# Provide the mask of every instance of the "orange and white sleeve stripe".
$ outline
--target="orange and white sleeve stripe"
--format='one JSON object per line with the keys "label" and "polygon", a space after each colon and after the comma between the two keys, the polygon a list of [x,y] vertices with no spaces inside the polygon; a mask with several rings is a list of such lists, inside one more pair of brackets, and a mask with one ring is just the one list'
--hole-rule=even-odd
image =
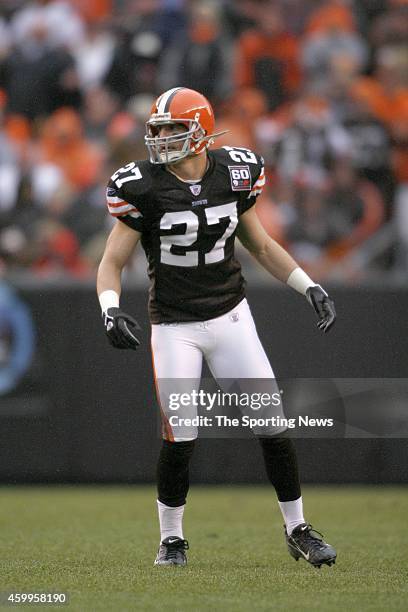
{"label": "orange and white sleeve stripe", "polygon": [[248,196],[248,198],[255,196],[257,196],[261,194],[266,181],[264,167],[262,167],[260,174],[258,178],[254,184]]}
{"label": "orange and white sleeve stripe", "polygon": [[106,196],[107,204],[109,212],[112,216],[117,217],[128,215],[134,218],[142,217],[142,214],[135,207],[124,200],[118,197]]}

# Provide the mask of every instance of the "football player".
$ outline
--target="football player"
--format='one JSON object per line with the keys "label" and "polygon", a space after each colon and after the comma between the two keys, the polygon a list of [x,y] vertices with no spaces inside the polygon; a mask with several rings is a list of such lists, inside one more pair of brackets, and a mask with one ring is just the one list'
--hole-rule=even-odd
{"label": "football player", "polygon": [[[152,350],[157,389],[163,424],[163,440],[158,463],[158,509],[161,537],[155,565],[185,565],[188,544],[183,535],[182,519],[189,487],[189,463],[197,435],[197,428],[191,427],[175,431],[171,424],[166,391],[161,388],[165,381],[189,380],[194,388],[200,383],[203,356],[216,380],[262,379],[274,383],[275,377],[257,334],[245,294],[240,265],[234,254],[234,242],[236,237],[268,272],[304,296],[317,313],[319,329],[327,333],[336,319],[333,301],[264,230],[255,211],[255,202],[266,181],[262,158],[248,149],[228,147],[209,149],[216,136],[213,110],[207,99],[198,92],[179,86],[160,95],[154,104],[146,126],[145,143],[149,153],[149,160],[132,161],[112,175],[107,188],[107,209],[117,220],[109,236],[98,272],[97,287],[106,333],[111,344],[118,349],[137,349],[139,326],[132,316],[120,309],[121,273],[140,239],[146,254],[150,281],[149,307],[152,335]],[[285,525],[284,530],[289,552],[297,560],[302,557],[315,567],[334,564],[336,552],[304,518],[295,447],[282,427],[257,436],[261,447],[269,480],[275,488]]]}

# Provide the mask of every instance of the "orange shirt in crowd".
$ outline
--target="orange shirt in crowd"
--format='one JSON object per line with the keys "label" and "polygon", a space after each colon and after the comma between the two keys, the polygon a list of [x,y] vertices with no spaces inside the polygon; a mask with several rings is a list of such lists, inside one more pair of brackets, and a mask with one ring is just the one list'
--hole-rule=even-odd
{"label": "orange shirt in crowd", "polygon": [[312,13],[306,26],[306,34],[308,34],[336,29],[349,32],[356,30],[355,21],[352,12],[348,7],[337,1],[332,2],[326,2]]}
{"label": "orange shirt in crowd", "polygon": [[386,90],[379,81],[373,78],[364,76],[357,79],[351,86],[351,95],[357,99],[364,101],[369,107],[375,116],[387,124],[391,125],[396,122],[401,122],[408,121],[408,89],[402,87],[392,90]]}
{"label": "orange shirt in crowd", "polygon": [[293,93],[299,85],[301,80],[301,75],[298,58],[299,56],[299,44],[291,34],[283,33],[273,37],[268,36],[257,30],[245,32],[238,41],[237,51],[238,59],[235,71],[235,82],[238,87],[252,87],[256,85],[255,80],[254,66],[257,60],[263,58],[270,58],[281,63],[283,67],[283,85],[287,94]]}
{"label": "orange shirt in crowd", "polygon": [[256,121],[260,117],[265,115],[267,111],[267,102],[264,94],[260,91],[254,88],[246,88],[235,91],[220,107],[217,122],[217,131],[229,131],[224,135],[216,138],[216,148],[224,146],[245,147],[252,149],[256,149],[256,142],[254,130]]}
{"label": "orange shirt in crowd", "polygon": [[112,0],[69,0],[71,5],[72,4],[79,14],[88,22],[98,22],[112,15]]}
{"label": "orange shirt in crowd", "polygon": [[84,139],[82,131],[82,123],[79,116],[73,109],[61,108],[49,117],[44,124],[42,137],[40,145],[40,154],[43,160],[55,163],[64,173],[69,182],[80,189],[88,187],[96,180],[103,161],[103,156],[100,150]]}

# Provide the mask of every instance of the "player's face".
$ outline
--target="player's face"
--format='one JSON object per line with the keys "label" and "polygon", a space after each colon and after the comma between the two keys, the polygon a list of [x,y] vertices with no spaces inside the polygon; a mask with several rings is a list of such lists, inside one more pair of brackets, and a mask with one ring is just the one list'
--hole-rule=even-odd
{"label": "player's face", "polygon": [[190,151],[191,139],[194,132],[190,125],[186,125],[180,122],[158,123],[156,124],[147,122],[147,134],[145,141],[150,153],[152,163],[175,163],[189,155]]}
{"label": "player's face", "polygon": [[[165,124],[158,126],[158,137],[162,138],[164,137],[175,136],[183,133],[187,131],[187,127],[180,123],[175,123],[173,124]],[[183,141],[179,142],[176,142],[169,144],[169,150],[181,150],[183,147]],[[161,148],[162,152],[166,149],[164,143]]]}

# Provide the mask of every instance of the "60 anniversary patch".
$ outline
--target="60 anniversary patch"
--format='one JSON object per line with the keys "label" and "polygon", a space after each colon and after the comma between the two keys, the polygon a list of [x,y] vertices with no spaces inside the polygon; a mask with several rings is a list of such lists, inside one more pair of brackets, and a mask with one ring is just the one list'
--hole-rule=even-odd
{"label": "60 anniversary patch", "polygon": [[229,172],[230,173],[231,187],[233,191],[247,191],[251,190],[251,175],[250,171],[249,166],[245,165],[238,166],[228,166]]}

